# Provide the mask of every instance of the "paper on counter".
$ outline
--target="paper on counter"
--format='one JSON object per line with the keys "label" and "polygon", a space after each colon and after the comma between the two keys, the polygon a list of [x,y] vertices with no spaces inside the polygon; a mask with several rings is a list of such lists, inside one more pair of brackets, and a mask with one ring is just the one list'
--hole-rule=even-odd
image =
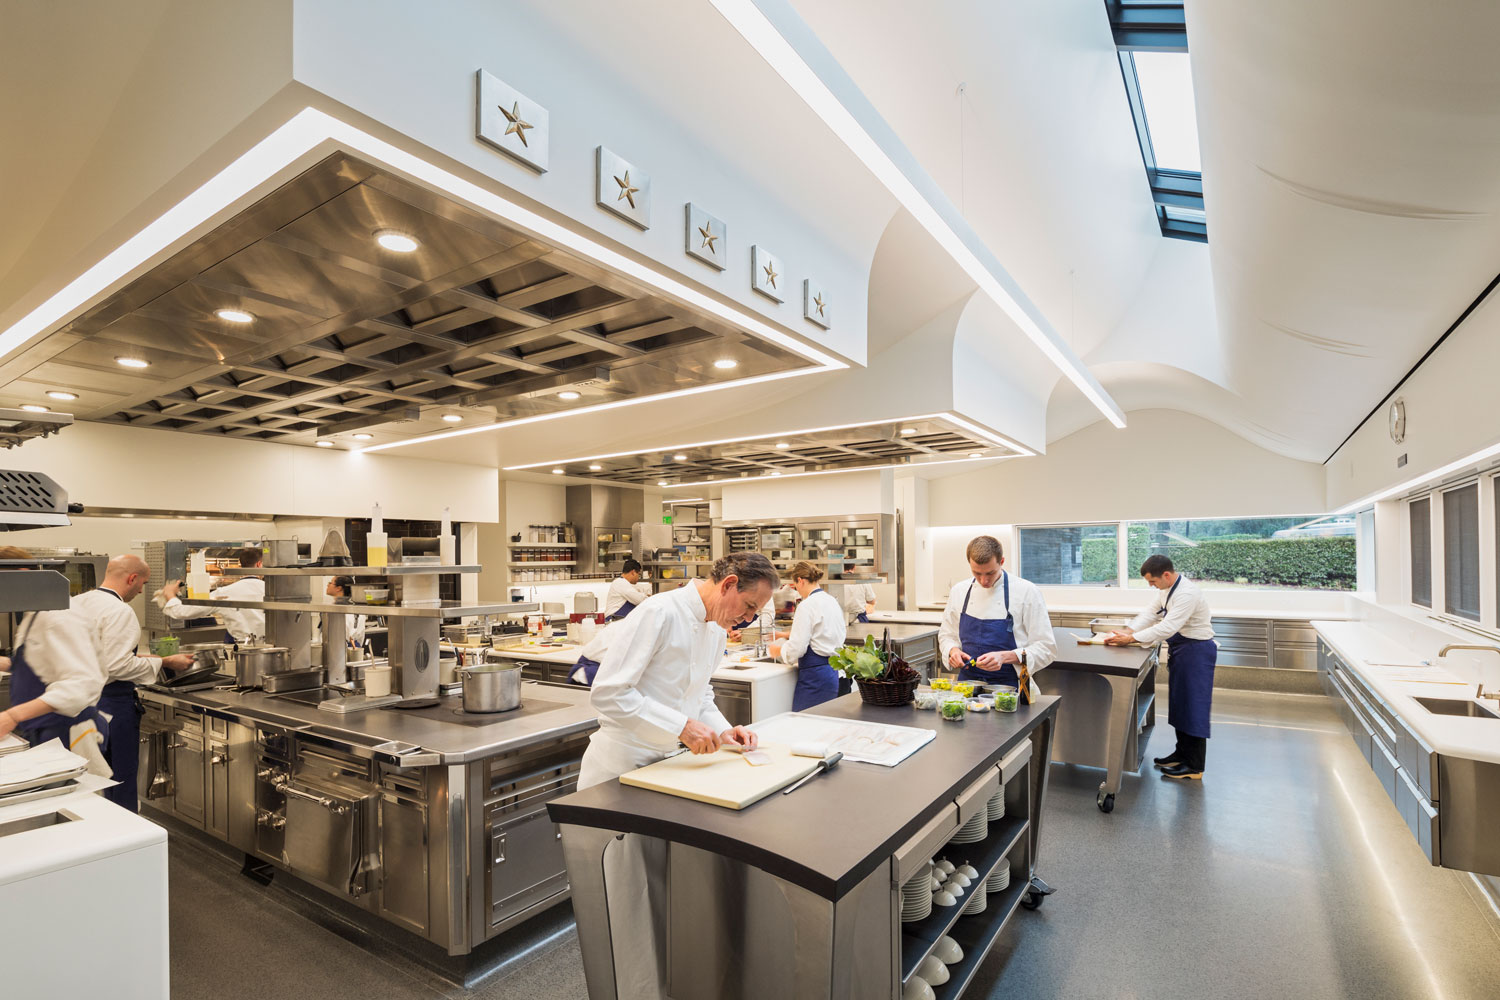
{"label": "paper on counter", "polygon": [[53,779],[59,780],[87,768],[87,762],[84,758],[66,749],[58,738],[29,749],[0,757],[0,792]]}
{"label": "paper on counter", "polygon": [[845,760],[877,764],[884,766],[895,766],[936,737],[935,730],[826,717],[800,712],[786,712],[748,726],[763,741],[794,747],[816,744],[826,747],[828,753],[841,752]]}

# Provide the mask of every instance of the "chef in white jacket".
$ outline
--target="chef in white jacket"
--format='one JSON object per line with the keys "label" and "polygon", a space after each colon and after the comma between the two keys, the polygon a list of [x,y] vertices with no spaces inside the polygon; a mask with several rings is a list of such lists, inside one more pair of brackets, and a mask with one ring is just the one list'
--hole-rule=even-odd
{"label": "chef in white jacket", "polygon": [[[238,644],[245,644],[251,641],[251,637],[265,638],[265,614],[262,610],[184,604],[178,596],[182,580],[168,581],[160,593],[163,599],[162,610],[167,617],[176,622],[184,622],[193,618],[217,615],[222,619],[231,639]],[[210,597],[215,601],[246,601],[263,602],[265,598],[265,585],[262,577],[244,576],[216,589]],[[239,562],[242,569],[262,566],[263,554],[261,549],[250,547],[240,550]]]}
{"label": "chef in white jacket", "polygon": [[784,664],[798,668],[792,707],[793,711],[802,711],[839,696],[839,676],[830,665],[830,656],[844,644],[847,629],[841,604],[817,584],[824,574],[810,563],[803,561],[793,566],[788,575],[801,599],[797,605],[790,631],[777,633],[777,638],[786,640],[778,656]]}
{"label": "chef in white jacket", "polygon": [[[715,562],[710,580],[694,580],[680,588],[647,598],[625,619],[609,626],[610,637],[591,690],[591,703],[600,718],[583,758],[577,787],[582,790],[664,758],[680,742],[695,754],[712,753],[725,743],[754,747],[757,738],[748,729],[730,725],[715,705],[709,679],[721,662],[728,627],[754,614],[768,600],[779,579],[770,562],[760,553],[734,553]],[[608,844],[603,861],[618,996],[624,1000],[654,1000],[665,995],[665,843],[628,834]]]}
{"label": "chef in white jacket", "polygon": [[642,564],[633,558],[627,558],[623,565],[621,575],[612,581],[607,591],[604,608],[606,620],[615,621],[623,619],[635,610],[647,596],[638,585],[642,578]]}
{"label": "chef in white jacket", "polygon": [[72,598],[70,607],[85,620],[98,661],[106,677],[102,696],[118,706],[109,717],[109,744],[120,751],[109,755],[113,777],[119,784],[104,791],[104,797],[131,811],[138,811],[136,779],[138,757],[140,709],[134,690],[137,684],[155,682],[164,666],[177,672],[192,666],[193,655],[185,653],[164,657],[138,655],[141,626],[129,603],[141,593],[149,579],[149,567],[136,555],[120,554],[109,560],[101,586]]}
{"label": "chef in white jacket", "polygon": [[[971,540],[965,550],[972,578],[954,585],[948,598],[938,638],[942,660],[963,679],[1020,688],[1020,680],[1050,664],[1057,656],[1057,644],[1043,597],[1036,586],[1005,571],[1002,545],[994,536],[981,535]],[[1034,693],[1028,684],[1021,697],[1029,703]]]}

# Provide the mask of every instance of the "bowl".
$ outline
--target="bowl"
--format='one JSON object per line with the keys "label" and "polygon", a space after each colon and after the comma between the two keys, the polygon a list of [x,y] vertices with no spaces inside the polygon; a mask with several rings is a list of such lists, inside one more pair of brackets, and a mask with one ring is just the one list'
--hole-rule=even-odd
{"label": "bowl", "polygon": [[950,974],[945,964],[939,959],[930,954],[924,958],[915,971],[916,975],[931,985],[938,986],[945,984],[950,979]]}
{"label": "bowl", "polygon": [[964,954],[962,949],[954,939],[949,936],[944,935],[937,941],[932,950],[931,954],[946,964],[951,965],[963,960]]}
{"label": "bowl", "polygon": [[920,976],[914,974],[907,980],[902,992],[902,1000],[935,1000],[936,995],[930,984]]}
{"label": "bowl", "polygon": [[942,890],[934,894],[933,901],[935,905],[945,907],[950,907],[955,905],[958,899],[946,890]]}
{"label": "bowl", "polygon": [[963,873],[963,869],[959,869],[950,875],[948,880],[950,884],[956,884],[963,888],[967,889],[972,883],[972,877]]}
{"label": "bowl", "polygon": [[955,872],[971,880],[978,877],[978,871],[972,865],[966,864],[955,869]]}
{"label": "bowl", "polygon": [[366,589],[364,594],[366,604],[386,604],[390,596],[390,590],[387,588],[379,589]]}
{"label": "bowl", "polygon": [[944,873],[944,875],[950,874],[954,871],[956,866],[951,862],[945,859],[942,859],[935,862],[935,867]]}
{"label": "bowl", "polygon": [[944,691],[951,690],[953,685],[951,679],[938,677],[931,680],[930,685],[933,690]]}

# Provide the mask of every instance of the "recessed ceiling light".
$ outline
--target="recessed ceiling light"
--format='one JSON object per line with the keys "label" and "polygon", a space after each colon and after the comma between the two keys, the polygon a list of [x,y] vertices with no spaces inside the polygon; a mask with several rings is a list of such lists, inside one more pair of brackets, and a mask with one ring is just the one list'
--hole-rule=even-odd
{"label": "recessed ceiling light", "polygon": [[352,436],[357,440],[368,440],[373,439],[374,435],[369,433],[357,433]]}
{"label": "recessed ceiling light", "polygon": [[409,253],[415,251],[420,245],[416,239],[404,233],[393,230],[383,230],[376,233],[376,241],[383,248],[389,251],[400,253]]}
{"label": "recessed ceiling light", "polygon": [[555,475],[560,475],[564,474],[565,469],[559,468],[552,468],[551,473]]}
{"label": "recessed ceiling light", "polygon": [[24,411],[38,413],[48,412],[48,407],[36,404],[23,404],[19,407]]}
{"label": "recessed ceiling light", "polygon": [[149,362],[143,359],[132,357],[118,357],[114,360],[120,365],[129,368],[142,369],[149,367]]}
{"label": "recessed ceiling light", "polygon": [[982,457],[982,453],[978,452],[969,453],[969,458],[978,458]]}
{"label": "recessed ceiling light", "polygon": [[461,422],[463,418],[461,415],[453,413],[449,413],[442,416],[442,420],[446,422],[453,423]]}
{"label": "recessed ceiling light", "polygon": [[73,401],[79,398],[77,394],[65,391],[52,390],[45,394],[50,398],[61,401]]}
{"label": "recessed ceiling light", "polygon": [[238,324],[247,324],[253,322],[255,317],[250,313],[244,310],[229,308],[223,308],[215,311],[215,316],[227,322]]}
{"label": "recessed ceiling light", "polygon": [[904,436],[914,435],[918,432],[915,428],[908,427],[900,429],[900,434]]}
{"label": "recessed ceiling light", "polygon": [[688,456],[682,453],[678,453],[673,455],[673,460],[681,462],[682,461],[686,461]]}
{"label": "recessed ceiling light", "polygon": [[714,361],[714,367],[721,370],[729,370],[737,367],[738,363],[735,359],[723,358]]}
{"label": "recessed ceiling light", "polygon": [[601,471],[603,466],[598,464],[592,464],[588,467],[590,471]]}
{"label": "recessed ceiling light", "polygon": [[780,449],[789,449],[791,446],[789,442],[778,442],[775,444],[775,448]]}
{"label": "recessed ceiling light", "polygon": [[567,401],[572,401],[581,398],[581,395],[578,391],[567,390],[558,393],[558,398]]}
{"label": "recessed ceiling light", "polygon": [[326,448],[333,447],[333,442],[328,440],[319,440],[315,442],[315,447]]}
{"label": "recessed ceiling light", "polygon": [[668,485],[668,481],[664,480],[657,481],[658,486],[664,487]]}
{"label": "recessed ceiling light", "polygon": [[777,470],[770,471],[770,476],[778,476],[782,475],[781,471]]}

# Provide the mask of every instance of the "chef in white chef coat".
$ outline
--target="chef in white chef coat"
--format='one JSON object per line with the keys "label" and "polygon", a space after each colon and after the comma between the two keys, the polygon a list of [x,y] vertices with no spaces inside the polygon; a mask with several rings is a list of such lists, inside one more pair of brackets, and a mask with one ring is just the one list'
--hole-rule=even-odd
{"label": "chef in white chef coat", "polygon": [[712,753],[724,742],[754,745],[754,735],[742,727],[731,727],[715,704],[709,679],[721,663],[728,627],[755,613],[767,600],[780,579],[771,563],[760,553],[734,553],[715,562],[710,580],[699,580],[644,600],[629,617],[610,626],[614,630],[594,681],[590,702],[599,714],[599,725],[583,757],[578,787],[582,790],[659,759],[682,743],[695,753]]}
{"label": "chef in white chef coat", "polygon": [[[1037,586],[1005,571],[1002,544],[992,536],[980,535],[971,540],[965,550],[973,579],[954,584],[948,599],[938,637],[942,660],[963,679],[1018,688],[1021,677],[1042,669],[1057,657],[1057,645],[1044,600]],[[1029,703],[1035,691],[1023,692],[1021,698]]]}
{"label": "chef in white chef coat", "polygon": [[134,685],[156,682],[164,666],[175,671],[187,670],[193,663],[193,655],[185,653],[164,657],[138,655],[142,627],[129,603],[141,593],[149,579],[149,568],[143,559],[131,554],[121,554],[109,559],[101,586],[72,598],[70,606],[86,622],[99,664],[106,676],[103,692],[119,705],[109,718],[110,744],[120,750],[108,756],[114,779],[120,783],[104,792],[104,797],[131,811],[138,811],[136,776],[138,762],[139,722],[141,711],[135,697]]}
{"label": "chef in white chef coat", "polygon": [[621,575],[612,581],[607,592],[605,602],[605,615],[607,620],[614,621],[625,619],[647,596],[638,586],[642,578],[642,564],[633,558],[627,558],[623,565]]}
{"label": "chef in white chef coat", "polygon": [[[245,644],[251,641],[251,637],[265,638],[265,614],[262,610],[183,604],[178,595],[182,580],[168,581],[160,593],[163,599],[162,610],[167,617],[176,622],[185,622],[193,618],[217,615],[222,619],[231,639],[238,644]],[[265,598],[265,584],[263,578],[246,575],[216,589],[211,596],[212,601],[244,601],[263,602]],[[259,548],[247,547],[239,552],[239,562],[242,569],[262,566],[263,554]]]}

